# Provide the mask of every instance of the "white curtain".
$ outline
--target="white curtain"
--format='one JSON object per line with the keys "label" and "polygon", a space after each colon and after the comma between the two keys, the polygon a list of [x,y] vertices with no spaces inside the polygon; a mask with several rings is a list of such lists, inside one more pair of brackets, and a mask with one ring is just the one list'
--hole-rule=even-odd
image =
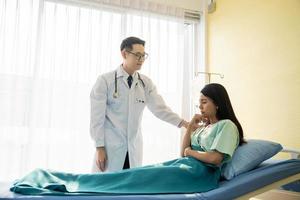
{"label": "white curtain", "polygon": [[[146,50],[150,56],[143,66],[142,72],[151,78],[169,106],[180,115],[189,116],[188,106],[183,107],[182,103],[190,101],[183,99],[183,88],[189,87],[190,70],[186,71],[190,66],[186,66],[184,60],[185,55],[190,54],[189,49],[185,49],[183,11],[180,9],[139,0],[98,1],[86,0],[77,1],[73,0],[65,1],[23,0],[0,0],[0,7],[0,181],[17,179],[35,168],[48,168],[61,171],[80,173],[90,172],[94,147],[89,135],[89,120],[90,114],[89,93],[98,75],[115,69],[122,62],[119,47],[121,40],[128,36],[137,36],[146,40]],[[144,164],[154,163],[178,157],[180,142],[180,130],[156,118],[146,109],[143,120],[144,146]],[[184,99],[189,99],[188,94],[185,93]]]}

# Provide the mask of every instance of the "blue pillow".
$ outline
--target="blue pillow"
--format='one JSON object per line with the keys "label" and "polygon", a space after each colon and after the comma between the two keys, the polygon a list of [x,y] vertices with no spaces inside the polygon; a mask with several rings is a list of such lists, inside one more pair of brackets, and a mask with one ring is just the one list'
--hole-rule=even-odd
{"label": "blue pillow", "polygon": [[270,158],[282,150],[282,148],[281,144],[269,141],[261,140],[257,140],[251,139],[253,140],[248,140],[247,143],[240,146],[235,151],[231,160],[223,166],[222,171],[222,175],[225,179],[229,180],[240,174],[248,171],[254,168],[264,161]]}

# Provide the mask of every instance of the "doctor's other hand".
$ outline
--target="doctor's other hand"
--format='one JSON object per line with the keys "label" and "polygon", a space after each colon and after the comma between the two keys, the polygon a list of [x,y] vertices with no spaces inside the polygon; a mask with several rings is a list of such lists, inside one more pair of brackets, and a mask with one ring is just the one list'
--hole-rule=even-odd
{"label": "doctor's other hand", "polygon": [[97,166],[102,172],[105,171],[106,167],[106,163],[107,159],[106,154],[105,147],[97,147],[96,154],[96,164]]}

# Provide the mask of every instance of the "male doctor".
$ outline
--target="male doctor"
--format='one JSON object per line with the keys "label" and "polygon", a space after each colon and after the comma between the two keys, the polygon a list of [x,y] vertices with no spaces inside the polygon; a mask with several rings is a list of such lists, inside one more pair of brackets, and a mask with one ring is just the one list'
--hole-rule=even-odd
{"label": "male doctor", "polygon": [[165,121],[178,127],[187,127],[188,123],[172,111],[165,103],[161,96],[157,93],[156,88],[149,78],[137,72],[141,67],[148,55],[145,51],[144,47],[145,41],[135,37],[128,37],[122,41],[120,49],[123,59],[123,63],[115,70],[99,76],[90,94],[91,106],[90,133],[92,138],[95,142],[96,151],[95,156],[95,160],[93,166],[93,172],[116,171],[133,167],[141,166],[143,153],[143,141],[141,131],[141,116],[146,105],[152,113],[157,117]]}

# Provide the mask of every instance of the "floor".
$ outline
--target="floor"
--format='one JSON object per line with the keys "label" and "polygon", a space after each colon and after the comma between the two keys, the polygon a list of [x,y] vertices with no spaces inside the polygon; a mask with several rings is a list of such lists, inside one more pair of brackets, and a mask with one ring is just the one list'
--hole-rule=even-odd
{"label": "floor", "polygon": [[287,190],[274,189],[259,195],[249,199],[252,200],[300,200],[300,193],[298,192],[287,191]]}

